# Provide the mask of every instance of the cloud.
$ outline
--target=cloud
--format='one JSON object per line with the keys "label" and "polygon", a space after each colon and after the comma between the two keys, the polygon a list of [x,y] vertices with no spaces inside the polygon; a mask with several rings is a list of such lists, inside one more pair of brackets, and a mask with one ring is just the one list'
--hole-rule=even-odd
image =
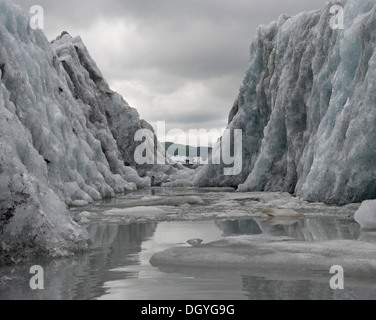
{"label": "cloud", "polygon": [[[134,107],[138,109],[142,117],[153,123],[163,120],[169,123],[167,127],[187,129],[214,128],[223,129],[227,123],[228,114],[237,95],[249,57],[249,45],[258,25],[267,23],[277,19],[280,14],[295,14],[301,11],[319,9],[326,1],[308,0],[132,0],[91,0],[75,1],[39,0],[45,11],[45,32],[50,40],[54,38],[64,30],[70,32],[73,36],[80,35],[112,88],[120,93]],[[35,0],[14,0],[27,10],[34,4]]]}

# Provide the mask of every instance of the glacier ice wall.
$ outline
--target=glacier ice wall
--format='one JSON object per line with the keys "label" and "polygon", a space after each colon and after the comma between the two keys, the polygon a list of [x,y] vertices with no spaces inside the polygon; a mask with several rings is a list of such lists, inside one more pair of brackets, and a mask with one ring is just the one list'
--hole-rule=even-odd
{"label": "glacier ice wall", "polygon": [[87,203],[113,196],[117,193],[151,185],[149,177],[141,178],[137,172],[133,157],[135,132],[148,124],[140,119],[137,111],[129,106],[120,95],[111,90],[79,37],[73,38],[64,32],[51,45],[41,30],[32,30],[29,26],[29,16],[9,0],[0,0],[0,230],[0,262],[18,261],[24,258],[31,258],[38,254],[60,256],[87,248],[88,234],[73,222],[66,208],[66,204]]}
{"label": "glacier ice wall", "polygon": [[195,176],[195,184],[202,186],[239,186],[239,191],[285,191],[296,194],[310,201],[320,201],[331,204],[343,204],[376,197],[376,32],[376,0],[350,0],[342,2],[344,10],[344,29],[332,29],[329,24],[333,16],[329,10],[335,3],[330,3],[322,10],[302,13],[292,17],[283,16],[268,26],[260,26],[251,45],[251,57],[240,92],[230,113],[228,129],[243,129],[243,166],[241,174],[234,176],[223,176],[223,165],[208,165]]}
{"label": "glacier ice wall", "polygon": [[[110,89],[103,76],[88,52],[80,37],[73,38],[64,31],[58,38],[51,43],[60,63],[57,72],[66,80],[68,95],[73,97],[77,102],[79,117],[85,116],[85,126],[96,140],[100,143],[101,148],[105,157],[104,162],[108,162],[111,173],[119,175],[116,182],[111,177],[108,184],[115,192],[147,186],[151,183],[146,179],[140,179],[137,174],[130,166],[137,169],[138,174],[159,180],[166,178],[166,173],[175,172],[171,161],[158,151],[162,149],[157,147],[158,142],[153,127],[144,120],[140,120],[138,112],[129,106],[122,96]],[[140,145],[140,141],[135,141],[135,133],[141,129],[149,131],[151,141],[148,146],[159,160],[166,163],[158,166],[150,165],[140,165],[136,163],[134,155],[136,148]],[[74,127],[74,133],[80,137],[80,130]],[[119,180],[121,176],[127,183]],[[111,190],[109,195],[114,196]]]}

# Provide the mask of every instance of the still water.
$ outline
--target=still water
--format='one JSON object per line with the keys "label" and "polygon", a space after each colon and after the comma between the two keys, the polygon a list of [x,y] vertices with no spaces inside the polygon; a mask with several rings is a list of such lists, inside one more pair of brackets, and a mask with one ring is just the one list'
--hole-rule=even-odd
{"label": "still water", "polygon": [[[150,221],[124,224],[102,223],[90,224],[86,226],[93,243],[91,251],[73,258],[47,262],[37,261],[17,267],[4,267],[0,269],[1,274],[7,277],[0,282],[0,299],[108,299],[177,300],[184,299],[195,300],[250,299],[254,300],[271,299],[376,299],[376,288],[367,284],[356,286],[346,286],[344,290],[332,290],[328,284],[331,276],[328,271],[327,281],[317,281],[311,278],[294,280],[284,277],[283,271],[274,277],[263,277],[252,275],[252,270],[225,270],[209,268],[166,268],[160,269],[151,265],[149,261],[153,254],[175,246],[189,246],[186,241],[193,238],[202,238],[208,243],[236,235],[258,235],[266,231],[270,234],[291,236],[300,241],[318,241],[317,237],[333,240],[340,239],[358,239],[360,233],[359,226],[351,219],[339,215],[334,217],[312,217],[293,223],[288,226],[274,225],[262,226],[259,221],[252,219],[215,219],[195,221]],[[45,290],[31,291],[29,284],[29,269],[34,263],[44,266],[45,278]],[[314,230],[315,237],[307,236],[307,226]]]}

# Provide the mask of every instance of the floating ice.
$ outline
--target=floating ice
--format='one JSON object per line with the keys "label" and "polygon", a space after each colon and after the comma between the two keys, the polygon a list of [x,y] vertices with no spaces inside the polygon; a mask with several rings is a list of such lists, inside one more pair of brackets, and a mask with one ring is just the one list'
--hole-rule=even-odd
{"label": "floating ice", "polygon": [[109,206],[112,208],[127,208],[145,206],[180,206],[186,204],[201,204],[203,203],[202,199],[198,196],[183,196],[165,197],[161,197],[151,196],[149,197],[144,197],[140,199],[136,200],[130,200],[123,202],[119,204],[110,204]]}
{"label": "floating ice", "polygon": [[72,202],[72,206],[78,206],[76,207],[85,206],[89,204],[87,201],[81,200],[76,200]]}
{"label": "floating ice", "polygon": [[153,216],[165,213],[166,212],[162,209],[154,207],[148,207],[143,206],[139,207],[123,209],[114,209],[103,212],[103,215],[112,216],[129,216],[133,217],[146,216]]}
{"label": "floating ice", "polygon": [[371,200],[373,201],[364,201],[356,212],[354,217],[357,222],[364,228],[371,229],[376,229],[376,200]]}
{"label": "floating ice", "polygon": [[169,180],[165,182],[161,185],[164,187],[192,187],[195,176],[195,172],[196,173],[200,171],[202,167],[200,167],[195,171],[193,169],[185,168],[176,173],[171,175],[168,179]]}
{"label": "floating ice", "polygon": [[267,216],[280,218],[285,217],[303,217],[304,215],[292,209],[280,209],[272,208],[268,208],[263,210],[258,214],[263,215],[267,215]]}
{"label": "floating ice", "polygon": [[203,241],[204,240],[200,239],[196,238],[197,239],[191,239],[187,241],[187,243],[194,247],[196,247],[200,245]]}
{"label": "floating ice", "polygon": [[[293,236],[300,239],[313,240],[325,240],[343,238],[349,239],[359,237],[360,227],[352,218],[356,210],[350,206],[343,207],[329,206],[317,203],[311,204],[288,194],[259,192],[255,193],[242,193],[230,192],[231,188],[226,192],[221,192],[217,189],[185,188],[162,188],[157,191],[161,196],[151,196],[135,199],[137,194],[145,195],[147,191],[152,192],[157,190],[142,190],[130,194],[124,198],[119,198],[112,201],[95,203],[82,208],[71,208],[72,213],[80,223],[84,223],[79,219],[80,211],[88,211],[96,214],[86,216],[85,219],[89,219],[92,224],[108,224],[119,223],[124,224],[133,223],[166,221],[239,220],[243,221],[246,229],[250,222],[259,233],[263,232],[268,234]],[[130,215],[103,215],[103,212],[114,209],[131,209],[136,208],[141,205],[143,207],[158,208],[163,210],[164,214],[144,216]],[[257,214],[266,208],[275,206],[291,210],[304,214],[302,217],[271,217]],[[189,194],[189,196],[180,196],[180,194]],[[186,203],[189,199],[191,204]]]}
{"label": "floating ice", "polygon": [[341,265],[346,271],[346,277],[369,277],[374,278],[376,270],[376,255],[374,243],[349,240],[302,242],[286,237],[273,237],[263,235],[241,236],[229,237],[223,240],[195,247],[174,247],[153,255],[150,261],[153,266],[163,268],[167,266],[174,267],[175,272],[179,272],[179,268],[212,268],[216,270],[224,268],[248,270],[250,273],[269,277],[276,274],[280,277],[284,275],[305,275],[319,271],[324,272],[328,277],[330,267],[334,265]]}

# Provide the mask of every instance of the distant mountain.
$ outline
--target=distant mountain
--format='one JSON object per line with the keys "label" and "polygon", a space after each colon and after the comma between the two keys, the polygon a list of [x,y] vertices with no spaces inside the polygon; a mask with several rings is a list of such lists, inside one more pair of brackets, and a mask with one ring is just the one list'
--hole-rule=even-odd
{"label": "distant mountain", "polygon": [[207,158],[210,153],[211,153],[212,149],[211,147],[196,147],[185,145],[179,144],[175,144],[172,142],[165,142],[161,144],[165,147],[165,148],[167,152],[170,156],[181,156],[194,157],[198,157]]}

